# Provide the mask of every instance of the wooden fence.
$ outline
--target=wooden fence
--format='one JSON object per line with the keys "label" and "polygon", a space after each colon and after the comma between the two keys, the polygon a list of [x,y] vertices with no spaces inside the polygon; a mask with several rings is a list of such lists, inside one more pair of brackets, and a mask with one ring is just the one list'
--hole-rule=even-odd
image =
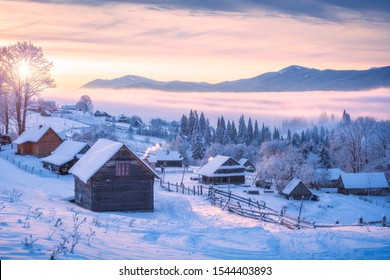
{"label": "wooden fence", "polygon": [[187,187],[183,184],[175,183],[175,184],[168,182],[163,182],[161,179],[160,181],[160,186],[168,191],[170,191],[184,194],[195,195],[203,195],[204,193],[204,189],[205,187],[201,185],[196,185],[189,187]]}

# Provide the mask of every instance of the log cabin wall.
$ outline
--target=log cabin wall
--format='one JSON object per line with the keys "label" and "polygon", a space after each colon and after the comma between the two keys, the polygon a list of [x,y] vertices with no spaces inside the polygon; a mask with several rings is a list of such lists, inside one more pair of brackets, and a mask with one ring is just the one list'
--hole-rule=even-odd
{"label": "log cabin wall", "polygon": [[[97,173],[90,178],[88,182],[91,186],[89,195],[89,187],[83,183],[82,185],[75,181],[75,197],[79,194],[83,196],[83,207],[96,212],[111,211],[154,211],[154,176],[126,147],[122,147]],[[117,176],[117,163],[130,162],[130,171],[128,175],[124,176]],[[86,199],[84,199],[84,195],[87,195]]]}

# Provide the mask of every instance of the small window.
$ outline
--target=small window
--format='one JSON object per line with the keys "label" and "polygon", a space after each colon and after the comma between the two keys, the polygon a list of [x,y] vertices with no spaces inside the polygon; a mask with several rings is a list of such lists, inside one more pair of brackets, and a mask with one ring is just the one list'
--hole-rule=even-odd
{"label": "small window", "polygon": [[117,162],[116,165],[116,176],[130,176],[130,162]]}

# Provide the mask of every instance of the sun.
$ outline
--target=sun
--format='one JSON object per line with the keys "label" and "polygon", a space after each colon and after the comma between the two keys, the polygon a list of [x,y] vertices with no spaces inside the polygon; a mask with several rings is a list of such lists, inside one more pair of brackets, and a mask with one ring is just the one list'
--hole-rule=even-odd
{"label": "sun", "polygon": [[29,64],[25,61],[22,61],[19,66],[18,69],[19,74],[22,79],[24,79],[28,77],[30,70]]}

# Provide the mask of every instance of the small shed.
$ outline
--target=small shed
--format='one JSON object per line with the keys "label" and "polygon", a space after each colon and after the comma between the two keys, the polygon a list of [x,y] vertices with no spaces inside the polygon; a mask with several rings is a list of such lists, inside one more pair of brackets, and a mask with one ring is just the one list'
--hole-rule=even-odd
{"label": "small shed", "polygon": [[183,163],[183,159],[181,155],[178,151],[173,151],[165,150],[163,151],[156,151],[155,156],[155,167],[162,167],[160,166],[167,167],[182,167]]}
{"label": "small shed", "polygon": [[250,160],[245,158],[241,158],[238,162],[245,167],[245,171],[248,172],[252,173],[256,171],[256,167],[255,166]]}
{"label": "small shed", "polygon": [[90,147],[87,143],[75,141],[65,140],[49,157],[42,158],[43,166],[54,171],[59,174],[68,174],[69,169],[80,159],[82,155],[88,151]]}
{"label": "small shed", "polygon": [[48,156],[62,143],[62,139],[52,128],[48,126],[43,126],[42,125],[38,126],[32,127],[24,131],[13,143],[17,144],[17,154],[26,155],[33,155],[39,157],[44,157]]}
{"label": "small shed", "polygon": [[129,149],[124,144],[106,139],[99,139],[87,152],[68,172],[74,175],[75,185],[75,202],[82,207],[96,212],[113,211],[154,211],[154,179],[159,177],[154,171]]}
{"label": "small shed", "polygon": [[346,194],[363,195],[385,195],[389,193],[389,185],[383,172],[373,172],[371,173],[347,173],[341,174],[337,182],[338,193]]}
{"label": "small shed", "polygon": [[294,178],[289,183],[282,191],[282,195],[289,199],[296,199],[300,200],[303,198],[304,200],[308,200],[312,198],[313,194],[309,189],[301,180]]}
{"label": "small shed", "polygon": [[198,170],[198,173],[201,177],[200,182],[208,184],[225,184],[229,183],[236,184],[245,184],[245,167],[232,158],[227,156],[218,155],[212,159],[206,164]]}

